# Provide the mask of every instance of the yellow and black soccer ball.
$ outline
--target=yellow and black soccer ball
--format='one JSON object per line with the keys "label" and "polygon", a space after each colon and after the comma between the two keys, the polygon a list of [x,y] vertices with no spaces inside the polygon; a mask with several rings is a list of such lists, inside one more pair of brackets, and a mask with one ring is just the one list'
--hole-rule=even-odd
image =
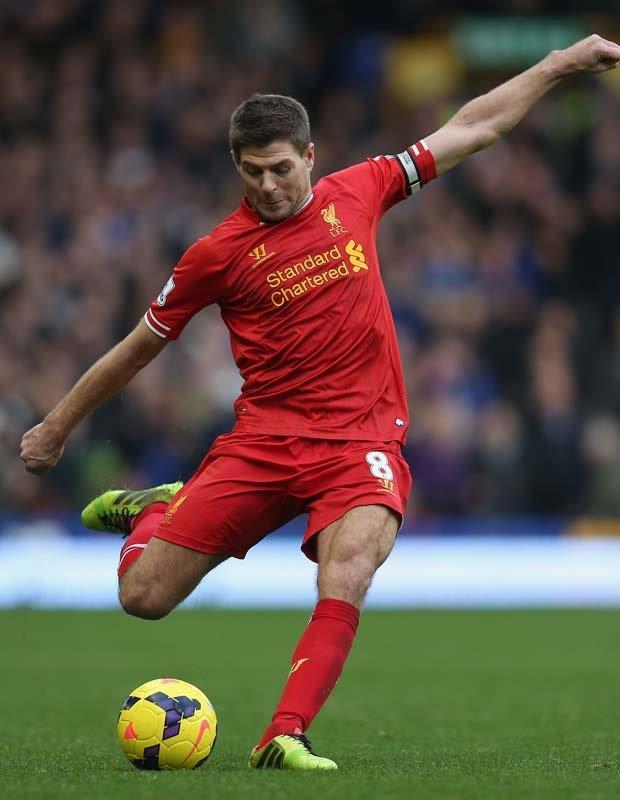
{"label": "yellow and black soccer ball", "polygon": [[194,685],[178,679],[162,678],[149,681],[135,689],[124,701],[118,718],[117,731],[121,749],[134,767],[144,770],[167,770],[193,768],[205,762],[211,753],[216,740],[217,730],[217,718],[215,710],[206,695]]}

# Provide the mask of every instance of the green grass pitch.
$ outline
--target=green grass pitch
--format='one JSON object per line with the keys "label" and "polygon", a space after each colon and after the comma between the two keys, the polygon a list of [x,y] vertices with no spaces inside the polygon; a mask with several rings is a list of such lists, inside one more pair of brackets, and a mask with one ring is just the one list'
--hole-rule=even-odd
{"label": "green grass pitch", "polygon": [[[620,795],[620,613],[616,611],[367,611],[343,679],[309,733],[316,750],[337,759],[340,771],[326,775],[249,771],[246,760],[273,708],[286,675],[290,652],[309,615],[303,612],[225,611],[181,611],[158,623],[127,618],[120,612],[52,612],[18,611],[1,613],[0,691],[3,713],[0,728],[0,798],[65,798],[262,800],[434,799],[439,800],[616,800]],[[121,756],[114,733],[118,705],[133,688],[151,677],[179,676],[202,687],[215,704],[221,729],[213,757],[199,770],[173,773],[139,773]]]}

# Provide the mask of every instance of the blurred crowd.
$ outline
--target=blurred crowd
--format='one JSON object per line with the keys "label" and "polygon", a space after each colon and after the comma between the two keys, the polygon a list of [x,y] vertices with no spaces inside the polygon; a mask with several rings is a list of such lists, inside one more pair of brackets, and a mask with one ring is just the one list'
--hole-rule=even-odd
{"label": "blurred crowd", "polygon": [[[112,485],[147,485],[189,476],[214,437],[232,426],[231,408],[240,384],[217,308],[207,309],[118,397],[99,409],[75,432],[57,469],[43,480],[25,474],[18,457],[21,434],[42,418],[90,364],[132,329],[165,282],[181,251],[237,207],[242,189],[227,152],[227,128],[231,110],[254,90],[293,94],[309,106],[318,156],[317,177],[371,155],[395,152],[434,130],[475,91],[469,83],[435,101],[405,104],[387,91],[386,56],[392,36],[329,35],[329,4],[239,0],[181,3],[141,0],[5,2],[0,9],[0,405],[0,506],[5,510],[75,509],[97,491]],[[407,455],[415,476],[412,514],[620,514],[620,163],[620,96],[613,81],[581,77],[550,94],[509,137],[393,209],[381,224],[379,246],[384,276],[397,323],[412,415]],[[507,75],[486,76],[486,89]]]}

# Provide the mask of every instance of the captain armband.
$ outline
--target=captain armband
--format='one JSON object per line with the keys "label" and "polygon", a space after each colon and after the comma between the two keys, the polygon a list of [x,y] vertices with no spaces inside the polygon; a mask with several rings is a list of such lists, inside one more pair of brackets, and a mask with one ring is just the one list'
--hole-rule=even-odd
{"label": "captain armband", "polygon": [[404,173],[407,195],[417,191],[425,184],[437,177],[436,167],[434,158],[429,148],[424,139],[417,142],[395,157]]}

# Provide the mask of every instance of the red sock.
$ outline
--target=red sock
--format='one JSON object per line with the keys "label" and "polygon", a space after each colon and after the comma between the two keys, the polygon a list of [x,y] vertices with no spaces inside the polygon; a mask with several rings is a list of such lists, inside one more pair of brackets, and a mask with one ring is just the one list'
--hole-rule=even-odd
{"label": "red sock", "polygon": [[317,603],[309,624],[300,639],[292,657],[292,667],[282,695],[271,722],[264,733],[259,746],[264,746],[272,737],[285,733],[301,733],[307,729],[332,691],[341,673],[355,636],[359,620],[359,610],[351,604],[337,599],[323,599]]}
{"label": "red sock", "polygon": [[121,549],[117,573],[120,579],[131,565],[140,557],[149,541],[158,529],[167,505],[163,502],[149,504],[133,521],[132,532],[126,539]]}

